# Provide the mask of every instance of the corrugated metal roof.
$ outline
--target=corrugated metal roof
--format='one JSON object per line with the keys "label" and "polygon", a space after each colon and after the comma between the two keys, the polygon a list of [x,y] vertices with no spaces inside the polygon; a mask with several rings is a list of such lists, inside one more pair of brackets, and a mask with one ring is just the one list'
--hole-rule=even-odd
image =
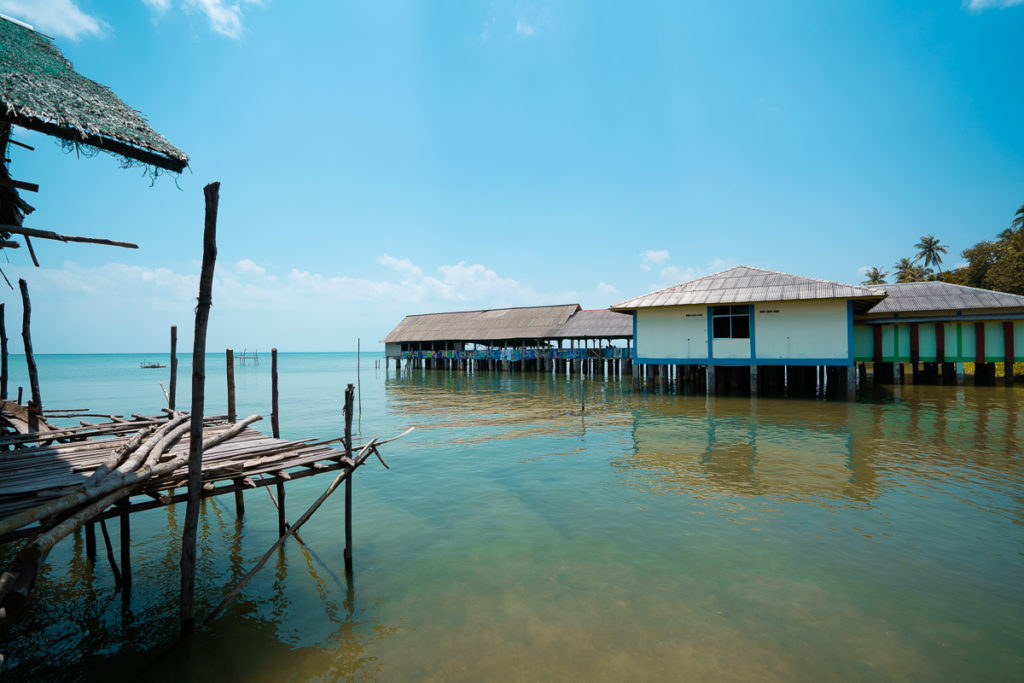
{"label": "corrugated metal roof", "polygon": [[557,337],[556,331],[581,307],[577,304],[499,309],[413,315],[408,316],[382,341],[386,343],[437,341],[474,341],[478,342],[521,339],[540,339]]}
{"label": "corrugated metal roof", "polygon": [[630,315],[603,310],[582,310],[576,313],[564,324],[560,328],[553,337],[570,339],[591,338],[631,338],[633,334],[633,321]]}
{"label": "corrugated metal roof", "polygon": [[933,311],[949,311],[975,309],[1014,308],[1024,308],[1024,296],[969,287],[945,282],[932,281],[930,282],[902,283],[870,286],[874,291],[887,293],[887,297],[870,309],[869,314],[888,314]]}
{"label": "corrugated metal roof", "polygon": [[630,310],[644,307],[752,303],[774,301],[830,299],[877,299],[885,295],[865,287],[855,286],[744,266],[738,266],[659,291],[640,296],[612,306],[611,310]]}

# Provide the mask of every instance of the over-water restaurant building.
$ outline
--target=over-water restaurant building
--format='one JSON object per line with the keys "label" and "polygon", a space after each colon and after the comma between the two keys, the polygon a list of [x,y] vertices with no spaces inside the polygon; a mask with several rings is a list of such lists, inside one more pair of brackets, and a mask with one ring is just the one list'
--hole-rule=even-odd
{"label": "over-water restaurant building", "polygon": [[901,382],[908,362],[915,382],[963,377],[963,362],[977,362],[976,383],[985,384],[994,382],[994,361],[1008,363],[1007,383],[1013,383],[1012,362],[1024,360],[1024,297],[938,282],[861,287],[743,266],[739,266],[617,304],[611,310],[632,315],[634,327],[634,361],[644,375],[667,378],[674,373],[677,387],[710,391],[744,391],[748,377],[750,393],[815,393],[852,394],[856,387],[855,366],[859,360],[862,380],[866,377],[866,362],[871,361],[876,383]]}

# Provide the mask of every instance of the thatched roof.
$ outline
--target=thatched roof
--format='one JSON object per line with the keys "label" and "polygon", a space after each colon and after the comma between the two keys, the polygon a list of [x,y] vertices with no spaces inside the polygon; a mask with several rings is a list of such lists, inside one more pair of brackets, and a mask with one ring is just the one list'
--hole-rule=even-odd
{"label": "thatched roof", "polygon": [[596,339],[633,338],[633,320],[631,315],[626,315],[603,309],[601,310],[582,310],[573,315],[566,323],[559,328],[554,338],[577,339]]}
{"label": "thatched roof", "polygon": [[877,292],[865,287],[849,285],[745,266],[737,266],[727,270],[628,300],[611,307],[612,310],[631,310],[650,307],[692,305],[736,304],[801,300],[840,299],[854,299],[856,309],[865,309],[885,296],[884,292]]}
{"label": "thatched roof", "polygon": [[632,317],[605,310],[582,310],[578,304],[564,305],[528,307],[414,315],[407,316],[383,341],[387,343],[412,342],[499,342],[530,339],[632,338]]}
{"label": "thatched roof", "polygon": [[154,131],[139,112],[126,105],[108,88],[77,73],[51,39],[17,22],[0,16],[0,121],[14,124],[72,142],[99,148],[127,159],[176,172],[182,171],[188,162],[187,156]]}
{"label": "thatched roof", "polygon": [[485,342],[524,339],[544,339],[558,336],[555,332],[581,307],[577,304],[529,307],[412,315],[408,316],[382,341],[386,343],[403,342],[452,341]]}

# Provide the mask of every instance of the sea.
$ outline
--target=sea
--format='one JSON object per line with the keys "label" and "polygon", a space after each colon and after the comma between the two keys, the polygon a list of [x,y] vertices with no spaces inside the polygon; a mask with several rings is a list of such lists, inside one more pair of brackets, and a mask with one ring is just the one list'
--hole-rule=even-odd
{"label": "sea", "polygon": [[[55,547],[27,603],[0,627],[5,680],[288,681],[623,681],[1022,680],[1024,657],[1024,387],[891,387],[863,391],[857,401],[676,395],[662,387],[634,391],[628,378],[591,379],[542,373],[498,374],[386,368],[380,353],[280,353],[280,424],[283,438],[334,438],[343,434],[342,403],[346,384],[358,385],[356,432],[388,438],[413,427],[413,433],[380,449],[389,470],[373,459],[353,477],[353,581],[344,576],[344,494],[336,493],[271,559],[222,616],[187,639],[178,638],[179,557],[185,506],[156,509],[132,516],[132,591],[117,591],[102,543],[96,564],[87,561],[81,532]],[[142,369],[140,362],[166,362],[166,354],[39,355],[43,405],[121,415],[159,413],[169,369]],[[237,519],[231,495],[205,500],[199,523],[197,615],[202,620],[277,538],[277,513],[265,488],[246,491],[244,519]],[[259,353],[259,364],[236,365],[238,415],[263,414],[255,427],[270,433],[270,354]],[[327,474],[289,482],[286,502],[288,519],[296,519],[334,479]],[[226,413],[225,355],[207,357],[206,413]],[[190,356],[178,363],[178,405],[187,409],[191,378]],[[13,356],[11,386],[28,388],[22,357]],[[0,550],[5,566],[18,548],[16,542]],[[108,524],[117,556],[118,524]]]}

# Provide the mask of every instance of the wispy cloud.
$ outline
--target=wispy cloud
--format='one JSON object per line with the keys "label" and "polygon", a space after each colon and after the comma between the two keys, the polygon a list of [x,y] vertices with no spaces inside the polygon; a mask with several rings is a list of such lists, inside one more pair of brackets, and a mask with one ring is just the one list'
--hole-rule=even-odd
{"label": "wispy cloud", "polygon": [[989,9],[1003,9],[1014,6],[1024,4],[1024,0],[963,0],[963,6],[973,13],[977,13]]}
{"label": "wispy cloud", "polygon": [[55,36],[77,40],[85,36],[102,37],[110,27],[97,17],[84,12],[74,0],[0,0],[0,13],[4,14],[32,25],[41,32]]}
{"label": "wispy cloud", "polygon": [[[244,7],[251,5],[258,5],[262,4],[261,0],[241,0],[237,2],[232,2],[225,0],[178,0],[179,6],[187,11],[197,11],[207,18],[211,29],[215,32],[228,37],[236,39],[242,35],[244,27]],[[143,0],[141,1],[158,15],[162,15],[169,11],[173,4],[173,0]]]}
{"label": "wispy cloud", "polygon": [[714,258],[700,266],[689,266],[681,267],[669,264],[660,269],[658,273],[658,282],[651,285],[651,290],[655,291],[676,285],[723,270],[730,264],[722,258]]}
{"label": "wispy cloud", "polygon": [[[235,344],[264,347],[277,345],[288,350],[325,350],[354,348],[356,335],[361,333],[364,347],[382,338],[407,314],[429,312],[577,302],[587,307],[607,306],[619,297],[616,289],[602,283],[592,291],[539,291],[525,283],[503,276],[482,264],[461,262],[424,268],[408,259],[385,254],[378,258],[379,269],[369,277],[327,274],[297,269],[278,270],[247,258],[220,266],[215,274],[209,348],[227,348]],[[168,325],[177,324],[184,344],[187,330],[191,329],[198,286],[198,261],[180,271],[118,263],[90,266],[67,262],[58,268],[35,269],[24,265],[4,265],[8,278],[25,277],[30,285],[33,304],[34,341],[38,352],[145,351],[162,348]],[[117,306],[106,307],[93,317],[96,301],[117,292]],[[133,323],[128,330],[120,323],[125,311],[133,311]],[[72,327],[88,331],[70,339],[63,330]],[[18,317],[20,311],[8,310],[8,316]],[[7,309],[17,308],[17,301],[10,301]]]}
{"label": "wispy cloud", "polygon": [[489,5],[488,14],[480,35],[481,42],[488,42],[491,38],[529,40],[539,36],[543,28],[549,26],[550,18],[547,6],[528,0],[494,0]]}
{"label": "wispy cloud", "polygon": [[648,250],[641,255],[641,268],[646,271],[650,271],[653,267],[665,264],[670,258],[670,252],[667,250]]}

